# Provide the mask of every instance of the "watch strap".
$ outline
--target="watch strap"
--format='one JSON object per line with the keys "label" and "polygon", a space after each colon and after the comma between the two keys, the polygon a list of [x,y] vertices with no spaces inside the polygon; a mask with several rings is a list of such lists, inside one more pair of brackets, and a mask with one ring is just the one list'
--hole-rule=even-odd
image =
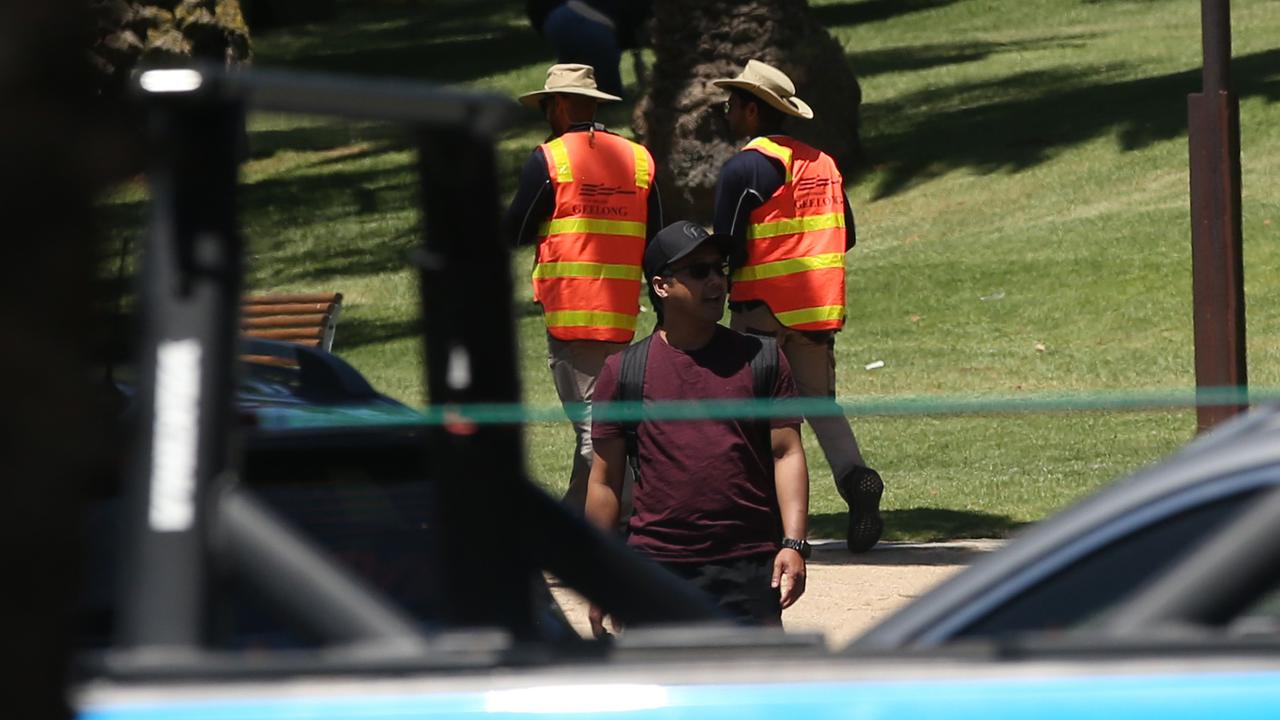
{"label": "watch strap", "polygon": [[807,560],[810,556],[812,548],[806,540],[784,537],[781,542],[781,547],[792,549],[798,552],[802,558]]}

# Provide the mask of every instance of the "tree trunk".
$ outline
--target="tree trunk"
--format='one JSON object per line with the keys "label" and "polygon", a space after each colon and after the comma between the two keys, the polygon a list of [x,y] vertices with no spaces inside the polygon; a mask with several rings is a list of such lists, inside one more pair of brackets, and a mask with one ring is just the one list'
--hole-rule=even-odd
{"label": "tree trunk", "polygon": [[101,91],[111,93],[119,91],[134,67],[140,63],[161,65],[197,59],[230,65],[248,60],[251,52],[249,34],[238,0],[91,0],[98,26],[98,39],[92,52],[99,70]]}
{"label": "tree trunk", "polygon": [[831,154],[847,175],[860,167],[862,155],[857,126],[861,89],[845,59],[843,48],[812,18],[806,0],[655,0],[653,35],[655,57],[651,86],[635,108],[636,132],[655,154],[668,218],[708,222],[712,212],[714,184],[721,166],[738,148],[729,138],[719,106],[728,93],[709,84],[712,79],[736,76],[748,59],[758,59],[785,71],[796,85],[797,95],[811,105],[816,115],[812,121],[789,119],[785,131]]}

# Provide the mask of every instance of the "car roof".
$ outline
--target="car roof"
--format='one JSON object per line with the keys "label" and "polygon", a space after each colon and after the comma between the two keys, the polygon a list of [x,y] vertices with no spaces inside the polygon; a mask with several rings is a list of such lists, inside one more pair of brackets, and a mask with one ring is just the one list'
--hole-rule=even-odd
{"label": "car roof", "polygon": [[930,645],[947,640],[951,633],[1072,560],[1098,548],[1178,506],[1195,506],[1256,486],[1280,484],[1280,473],[1260,472],[1280,464],[1280,406],[1264,406],[1193,440],[1174,454],[1095,493],[1062,512],[1031,526],[1000,549],[986,556],[870,629],[853,643],[854,648],[895,648],[913,644]]}

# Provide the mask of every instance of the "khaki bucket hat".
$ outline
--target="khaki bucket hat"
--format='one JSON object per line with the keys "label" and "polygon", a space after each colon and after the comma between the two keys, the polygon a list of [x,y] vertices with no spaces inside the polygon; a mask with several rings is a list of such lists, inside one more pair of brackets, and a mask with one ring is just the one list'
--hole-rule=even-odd
{"label": "khaki bucket hat", "polygon": [[555,64],[548,69],[544,89],[519,96],[519,103],[529,107],[537,107],[542,97],[553,94],[569,94],[589,97],[601,101],[621,101],[621,98],[598,90],[593,66],[581,64]]}
{"label": "khaki bucket hat", "polygon": [[737,77],[713,80],[712,84],[717,87],[738,88],[751,93],[786,115],[807,119],[811,119],[815,116],[809,105],[795,95],[795,87],[790,78],[783,72],[765,63],[753,59],[748,61],[745,67]]}

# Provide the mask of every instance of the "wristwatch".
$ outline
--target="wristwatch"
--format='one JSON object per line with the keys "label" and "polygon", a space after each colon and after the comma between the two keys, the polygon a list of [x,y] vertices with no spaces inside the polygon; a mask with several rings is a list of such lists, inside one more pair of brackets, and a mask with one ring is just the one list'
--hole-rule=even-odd
{"label": "wristwatch", "polygon": [[810,557],[812,549],[809,543],[803,539],[796,539],[784,537],[781,542],[782,548],[789,548],[798,552],[802,558],[807,560]]}

